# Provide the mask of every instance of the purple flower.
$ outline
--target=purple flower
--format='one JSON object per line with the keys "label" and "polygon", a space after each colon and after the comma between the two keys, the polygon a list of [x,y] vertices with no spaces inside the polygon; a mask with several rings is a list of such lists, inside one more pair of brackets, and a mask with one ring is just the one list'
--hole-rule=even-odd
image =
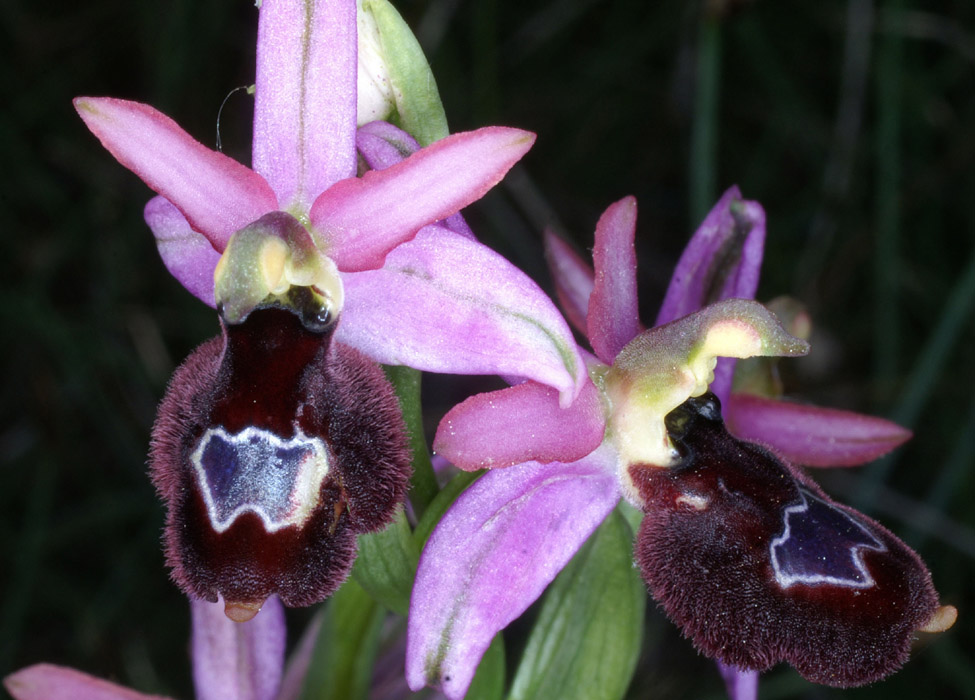
{"label": "purple flower", "polygon": [[457,211],[488,191],[531,146],[533,134],[497,126],[449,136],[406,157],[378,163],[357,178],[357,29],[355,0],[266,0],[260,7],[252,169],[198,143],[170,119],[147,105],[111,98],[77,98],[77,112],[108,150],[159,194],[146,205],[145,216],[167,267],[194,295],[219,310],[223,334],[198,348],[174,375],[154,425],[150,467],[154,483],[167,504],[166,551],[175,582],[193,598],[225,599],[227,614],[240,622],[253,616],[267,597],[275,594],[288,606],[311,605],[333,592],[347,576],[355,555],[357,535],[383,528],[405,496],[411,466],[397,400],[376,362],[451,373],[500,373],[529,378],[555,388],[567,406],[586,382],[583,363],[562,316],[530,279],[492,251],[458,230]]}
{"label": "purple flower", "polygon": [[[597,356],[588,362],[591,379],[569,409],[559,408],[554,390],[532,382],[473,397],[451,410],[438,428],[434,449],[463,469],[493,468],[459,497],[432,534],[421,557],[410,609],[407,674],[411,687],[440,686],[449,698],[462,698],[485,648],[496,633],[522,613],[539,595],[623,497],[647,513],[635,553],[655,596],[702,650],[729,665],[762,670],[783,659],[802,667],[794,629],[777,634],[775,625],[823,612],[814,606],[797,613],[786,603],[777,608],[740,592],[769,585],[706,575],[707,594],[728,590],[700,624],[687,617],[704,586],[688,575],[678,581],[667,575],[672,556],[682,555],[685,569],[707,570],[712,551],[727,556],[717,529],[734,545],[755,553],[755,566],[769,559],[759,540],[777,535],[755,530],[756,524],[727,517],[729,506],[718,499],[722,484],[764,468],[791,490],[778,496],[792,500],[769,504],[777,492],[758,490],[758,504],[740,506],[783,519],[782,503],[802,502],[846,534],[835,546],[848,545],[853,557],[851,580],[864,571],[856,568],[862,547],[875,543],[864,532],[876,533],[894,563],[870,557],[870,571],[882,570],[897,580],[871,599],[871,610],[903,593],[894,615],[897,631],[868,651],[887,673],[903,662],[911,634],[935,616],[936,601],[927,571],[911,551],[872,521],[832,503],[805,477],[764,448],[745,443],[724,432],[717,401],[705,390],[727,397],[733,368],[715,357],[803,354],[805,345],[784,333],[758,305],[733,298],[754,296],[764,240],[764,214],[758,204],[742,200],[734,187],[719,201],[690,242],[676,270],[654,329],[641,332],[636,300],[635,201],[629,197],[609,207],[596,226],[595,271],[554,238],[548,241],[559,294],[574,325],[584,328]],[[825,417],[839,432],[850,423],[868,447],[843,450],[841,459],[875,456],[904,432],[886,422],[830,412]],[[802,430],[760,432],[760,439],[780,453],[814,455],[820,462],[834,463],[833,448],[800,439]],[[769,630],[770,638],[748,638],[749,649],[735,640],[741,630],[715,624],[715,615],[734,605],[754,617],[773,609],[773,619],[751,629]],[[805,572],[784,538],[778,550],[784,571]],[[834,633],[862,640],[854,624],[845,626],[842,613],[832,616]],[[799,409],[791,415],[816,428],[824,416],[818,409]],[[812,528],[795,507],[795,545]],[[838,685],[875,679],[848,667]],[[809,656],[837,660],[821,641]],[[754,458],[739,465],[735,451],[747,448]],[[691,517],[690,524],[669,526],[668,516]],[[681,484],[658,489],[655,484],[671,477]],[[790,405],[776,402],[760,406],[764,412]],[[692,482],[699,469],[713,482]],[[799,670],[826,680],[807,665]],[[712,452],[723,459],[709,467]],[[736,411],[752,407],[731,402]],[[767,604],[760,614],[751,604]]]}
{"label": "purple flower", "polygon": [[[279,601],[271,598],[255,618],[239,625],[230,621],[223,613],[220,605],[203,601],[191,601],[192,623],[191,655],[193,663],[193,676],[197,700],[290,700],[298,696],[293,682],[282,684],[282,676],[286,638],[284,611]],[[4,686],[15,700],[165,700],[159,696],[150,696],[86,674],[73,669],[49,664],[37,664],[13,673],[4,679]],[[296,654],[291,667],[300,668],[301,661]]]}

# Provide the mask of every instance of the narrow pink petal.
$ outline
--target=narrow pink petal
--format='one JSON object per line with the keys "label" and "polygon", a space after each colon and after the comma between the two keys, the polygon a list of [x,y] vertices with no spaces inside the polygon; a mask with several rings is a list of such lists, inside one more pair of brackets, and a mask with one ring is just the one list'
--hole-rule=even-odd
{"label": "narrow pink petal", "polygon": [[481,197],[503,178],[505,173],[529,150],[535,138],[533,134],[517,129],[501,127],[488,127],[476,131],[451,135],[415,153],[402,162],[385,169],[369,171],[361,178],[351,178],[337,183],[316,200],[311,211],[311,223],[324,241],[329,255],[343,271],[358,271],[380,267],[386,254],[398,244],[413,237],[422,226],[447,217]]}
{"label": "narrow pink petal", "polygon": [[619,501],[612,454],[605,448],[578,462],[541,464],[531,462],[501,470],[490,471],[466,490],[438,524],[422,553],[412,595],[407,634],[407,680],[413,691],[428,685],[441,687],[445,695],[453,700],[464,697],[480,659],[496,633],[525,612]]}
{"label": "narrow pink petal", "polygon": [[629,196],[611,205],[597,221],[593,254],[595,275],[593,291],[589,300],[587,319],[587,335],[596,354],[604,363],[611,365],[619,351],[640,332],[636,270],[637,266],[634,242],[637,211],[636,198]]}
{"label": "narrow pink petal", "polygon": [[545,230],[544,235],[546,260],[553,278],[557,297],[566,317],[572,326],[584,334],[588,334],[587,319],[589,302],[594,286],[594,272],[592,266],[568,244],[550,230]]}
{"label": "narrow pink petal", "polygon": [[355,150],[357,61],[356,0],[266,0],[261,4],[258,35],[253,154],[254,167],[272,186],[284,208],[294,208],[306,213],[317,196],[333,184],[355,174],[356,158]]}
{"label": "narrow pink petal", "polygon": [[120,163],[135,173],[153,190],[173,203],[185,217],[193,229],[204,235],[215,249],[222,252],[232,234],[266,213],[277,208],[277,201],[272,190],[261,176],[236,161],[197,142],[168,117],[148,105],[112,98],[83,98],[74,99],[76,110],[89,128]]}
{"label": "narrow pink petal", "polygon": [[878,458],[902,444],[912,436],[911,431],[884,419],[841,410],[806,405],[744,394],[732,394],[724,412],[730,432],[742,439],[766,444],[788,460],[802,465],[824,467],[855,466]]}
{"label": "narrow pink petal", "polygon": [[449,411],[439,425],[434,442],[434,450],[459,468],[472,471],[477,469],[506,467],[528,461],[549,462],[553,461],[570,462],[580,459],[594,450],[603,440],[605,425],[599,393],[591,381],[587,381],[577,398],[567,410],[560,407],[558,393],[550,387],[529,381],[498,391],[479,394],[471,397]]}
{"label": "narrow pink petal", "polygon": [[161,696],[147,695],[89,675],[73,669],[49,664],[38,664],[23,669],[6,677],[3,682],[5,688],[15,700],[166,700]]}
{"label": "narrow pink petal", "polygon": [[157,248],[167,269],[188,291],[211,307],[215,307],[214,290],[214,270],[221,256],[205,237],[192,229],[187,221],[175,206],[163,197],[157,196],[149,201],[144,210],[144,218],[155,236]]}
{"label": "narrow pink petal", "polygon": [[[686,247],[675,269],[655,325],[661,325],[691,313],[713,302],[729,298],[753,299],[758,285],[766,231],[765,212],[757,202],[742,200],[738,187],[733,187],[726,191],[704,220]],[[711,389],[725,403],[730,392],[735,359],[720,358],[716,367]]]}
{"label": "narrow pink petal", "polygon": [[[386,122],[376,121],[360,127],[357,132],[356,143],[360,154],[368,166],[374,170],[385,169],[400,162],[413,153],[421,149],[419,144],[406,132]],[[437,223],[472,240],[476,238],[461,213],[457,212]]]}
{"label": "narrow pink petal", "polygon": [[215,603],[196,600],[191,601],[193,622],[192,646],[193,672],[197,700],[273,700],[281,684],[286,638],[283,606],[275,596],[267,600],[258,615],[248,622],[236,623],[226,617],[222,601]]}
{"label": "narrow pink petal", "polygon": [[569,328],[550,300],[530,278],[489,248],[434,225],[424,228],[415,238],[390,252],[382,269],[344,274],[345,303],[335,339],[360,350],[378,362],[443,373],[472,374],[502,374],[533,379],[559,390],[563,404],[568,406],[589,379]]}
{"label": "narrow pink petal", "polygon": [[743,200],[737,186],[726,191],[706,217],[685,248],[672,276],[664,301],[661,306],[655,325],[661,325],[691,313],[712,302],[727,298],[754,298],[758,283],[765,236],[765,213],[757,203]]}

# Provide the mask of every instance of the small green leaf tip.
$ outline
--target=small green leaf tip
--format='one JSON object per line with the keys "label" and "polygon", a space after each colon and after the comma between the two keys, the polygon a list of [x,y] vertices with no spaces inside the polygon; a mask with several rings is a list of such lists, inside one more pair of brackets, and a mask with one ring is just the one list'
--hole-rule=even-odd
{"label": "small green leaf tip", "polygon": [[643,332],[622,349],[606,377],[606,389],[612,403],[609,429],[624,464],[642,463],[663,466],[673,463],[676,453],[667,435],[663,419],[672,410],[691,397],[703,394],[714,377],[713,372],[718,357],[799,356],[809,352],[808,343],[787,333],[773,314],[755,301],[730,298],[713,304],[699,311],[667,324]]}
{"label": "small green leaf tip", "polygon": [[318,330],[336,319],[343,305],[343,286],[334,262],[318,250],[308,232],[295,218],[284,212],[276,211],[264,216],[233,235],[214,272],[216,302],[225,323],[236,324],[243,322],[254,308],[270,304],[291,309],[299,314],[309,330]]}

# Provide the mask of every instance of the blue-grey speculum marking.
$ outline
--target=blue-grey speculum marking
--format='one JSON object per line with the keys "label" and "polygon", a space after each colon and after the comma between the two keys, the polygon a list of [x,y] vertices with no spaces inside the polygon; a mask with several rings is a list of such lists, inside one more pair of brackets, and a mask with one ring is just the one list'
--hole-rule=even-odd
{"label": "blue-grey speculum marking", "polygon": [[225,532],[238,516],[245,512],[253,512],[261,518],[269,533],[291,525],[302,525],[319,502],[321,484],[328,472],[328,458],[325,446],[321,439],[307,436],[300,431],[292,438],[283,440],[274,434],[254,426],[232,435],[221,428],[207,430],[191,457],[206,504],[211,523],[217,532]]}
{"label": "blue-grey speculum marking", "polygon": [[869,588],[876,584],[863,560],[863,548],[886,552],[886,547],[868,528],[846,512],[820,499],[800,486],[801,502],[784,508],[782,533],[770,542],[771,561],[777,582],[784,589],[796,584],[827,585],[856,588]]}

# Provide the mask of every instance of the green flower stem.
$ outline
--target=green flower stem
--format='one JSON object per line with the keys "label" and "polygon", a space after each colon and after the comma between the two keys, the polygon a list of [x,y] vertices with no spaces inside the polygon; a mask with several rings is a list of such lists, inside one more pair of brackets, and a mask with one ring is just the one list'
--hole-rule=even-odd
{"label": "green flower stem", "polygon": [[364,700],[368,697],[385,611],[351,577],[324,607],[322,622],[300,700]]}
{"label": "green flower stem", "polygon": [[409,497],[417,519],[421,518],[423,513],[439,491],[425,437],[420,397],[421,393],[421,372],[405,366],[384,366],[385,373],[396,392],[407,429],[412,454],[413,468]]}
{"label": "green flower stem", "polygon": [[352,576],[375,600],[396,613],[406,616],[409,606],[409,599],[419,557],[419,551],[402,507],[399,507],[393,521],[382,531],[360,535],[358,539],[359,552],[352,571]]}

